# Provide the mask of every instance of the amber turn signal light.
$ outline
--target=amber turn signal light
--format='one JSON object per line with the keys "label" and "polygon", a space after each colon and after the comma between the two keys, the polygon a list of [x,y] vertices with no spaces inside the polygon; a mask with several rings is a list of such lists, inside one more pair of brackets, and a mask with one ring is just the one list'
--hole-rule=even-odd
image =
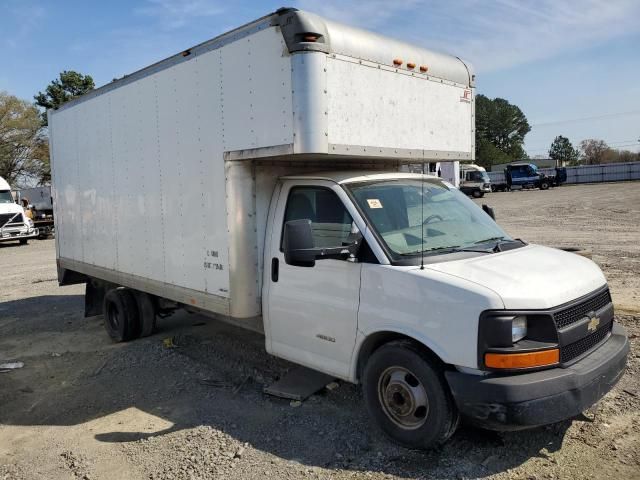
{"label": "amber turn signal light", "polygon": [[518,369],[547,366],[553,365],[559,363],[559,349],[548,350],[524,353],[485,353],[485,363],[486,367],[498,369]]}

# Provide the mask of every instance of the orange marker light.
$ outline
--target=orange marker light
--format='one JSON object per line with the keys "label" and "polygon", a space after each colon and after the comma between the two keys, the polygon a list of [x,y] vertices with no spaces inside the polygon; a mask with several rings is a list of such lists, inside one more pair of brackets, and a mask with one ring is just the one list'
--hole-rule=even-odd
{"label": "orange marker light", "polygon": [[424,65],[422,65],[420,66],[420,70],[422,73],[426,73],[428,71],[428,67]]}
{"label": "orange marker light", "polygon": [[393,64],[397,66],[399,66],[403,64],[403,60],[398,58],[397,58],[393,60]]}
{"label": "orange marker light", "polygon": [[407,68],[410,69],[414,69],[416,66],[416,64],[412,62],[408,62],[407,64]]}
{"label": "orange marker light", "polygon": [[308,35],[304,36],[304,41],[307,42],[316,42],[318,38],[317,36],[313,35]]}
{"label": "orange marker light", "polygon": [[515,369],[548,366],[559,363],[559,349],[548,350],[525,353],[485,353],[485,365],[490,368],[503,369]]}

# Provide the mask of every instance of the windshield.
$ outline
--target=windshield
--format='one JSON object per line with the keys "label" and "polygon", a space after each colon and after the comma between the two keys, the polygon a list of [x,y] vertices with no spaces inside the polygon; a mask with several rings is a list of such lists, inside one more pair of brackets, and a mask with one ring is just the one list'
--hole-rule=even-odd
{"label": "windshield", "polygon": [[14,203],[11,193],[9,190],[0,190],[0,204],[9,203]]}
{"label": "windshield", "polygon": [[471,171],[466,171],[465,176],[465,181],[478,182],[482,182],[489,183],[490,181],[489,177],[486,171],[481,171],[473,170]]}
{"label": "windshield", "polygon": [[424,255],[443,253],[448,253],[446,249],[465,248],[482,242],[501,239],[512,240],[509,236],[480,208],[457,189],[449,188],[439,181],[427,180],[398,179],[347,185],[348,189],[376,232],[396,259],[422,254],[424,234]]}

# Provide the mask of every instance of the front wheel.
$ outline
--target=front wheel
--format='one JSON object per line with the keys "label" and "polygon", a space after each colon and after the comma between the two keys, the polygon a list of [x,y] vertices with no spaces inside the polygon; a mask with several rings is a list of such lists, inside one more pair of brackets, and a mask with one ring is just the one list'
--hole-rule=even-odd
{"label": "front wheel", "polygon": [[369,414],[387,435],[395,441],[409,448],[427,449],[443,443],[454,433],[458,423],[458,413],[439,365],[417,345],[410,341],[393,341],[381,347],[373,353],[366,366],[363,377],[363,388],[365,401]]}
{"label": "front wheel", "polygon": [[540,188],[541,190],[545,190],[549,189],[549,182],[545,180],[543,180],[540,184]]}
{"label": "front wheel", "polygon": [[20,239],[19,241],[20,245],[27,245],[28,243],[28,239]]}
{"label": "front wheel", "polygon": [[475,190],[472,192],[472,196],[475,198],[480,198],[484,196],[484,193],[479,190]]}

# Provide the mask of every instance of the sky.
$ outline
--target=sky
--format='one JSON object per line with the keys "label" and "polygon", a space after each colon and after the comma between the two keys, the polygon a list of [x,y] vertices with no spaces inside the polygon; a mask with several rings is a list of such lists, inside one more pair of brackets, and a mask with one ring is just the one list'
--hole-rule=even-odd
{"label": "sky", "polygon": [[0,0],[0,89],[29,101],[63,70],[73,70],[92,75],[98,86],[146,66],[284,6],[297,7],[431,49],[453,54],[471,62],[476,72],[477,93],[506,99],[522,108],[532,128],[525,140],[525,148],[530,156],[545,155],[555,135],[566,135],[575,146],[585,138],[603,139],[612,147],[640,152],[640,0],[352,0],[293,0],[287,5],[271,1],[173,0]]}

